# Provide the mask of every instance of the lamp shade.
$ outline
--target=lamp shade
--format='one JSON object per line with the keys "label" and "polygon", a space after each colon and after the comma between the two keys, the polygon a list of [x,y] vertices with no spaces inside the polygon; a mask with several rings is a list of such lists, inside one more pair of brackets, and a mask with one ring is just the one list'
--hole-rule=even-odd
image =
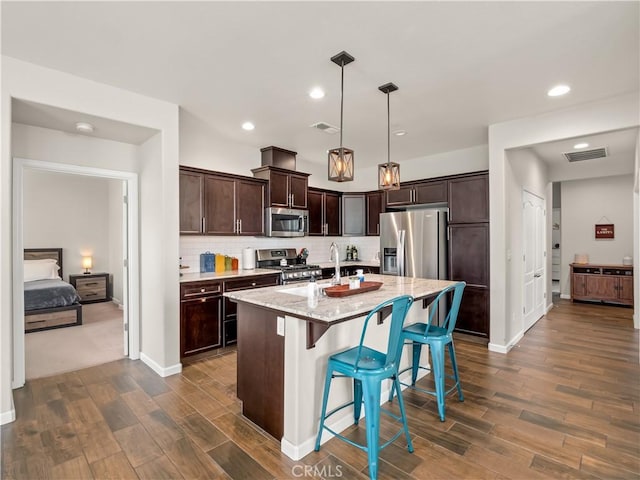
{"label": "lamp shade", "polygon": [[379,179],[378,184],[380,189],[385,190],[398,190],[400,187],[400,167],[398,163],[392,162],[386,162],[388,163],[378,164],[378,175]]}
{"label": "lamp shade", "polygon": [[354,176],[353,165],[354,153],[351,149],[343,147],[331,149],[328,154],[328,178],[330,181],[343,182],[353,180]]}
{"label": "lamp shade", "polygon": [[89,271],[92,267],[92,257],[90,256],[83,256],[82,259],[82,263],[81,261],[82,266],[85,270],[85,273],[90,273]]}

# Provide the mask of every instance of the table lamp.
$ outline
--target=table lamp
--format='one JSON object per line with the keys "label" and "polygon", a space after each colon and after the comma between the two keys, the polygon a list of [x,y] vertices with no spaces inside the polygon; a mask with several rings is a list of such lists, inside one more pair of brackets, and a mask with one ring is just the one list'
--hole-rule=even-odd
{"label": "table lamp", "polygon": [[82,266],[85,270],[84,274],[91,274],[90,270],[92,267],[92,257],[90,256],[86,256],[82,257]]}

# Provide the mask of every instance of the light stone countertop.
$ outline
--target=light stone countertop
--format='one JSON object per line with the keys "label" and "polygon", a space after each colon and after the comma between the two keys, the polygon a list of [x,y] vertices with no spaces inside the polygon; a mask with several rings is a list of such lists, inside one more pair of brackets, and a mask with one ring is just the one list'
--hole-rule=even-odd
{"label": "light stone countertop", "polygon": [[198,272],[192,273],[184,273],[180,278],[180,283],[208,280],[227,280],[251,276],[256,276],[280,273],[280,270],[272,269],[249,269],[243,270],[227,271],[219,273],[212,272],[210,273],[202,273]]}
{"label": "light stone countertop", "polygon": [[[313,320],[330,324],[359,317],[366,314],[379,304],[394,297],[402,295],[412,295],[416,300],[436,294],[444,288],[456,282],[441,280],[368,274],[365,281],[372,281],[383,282],[382,288],[374,291],[343,297],[331,297],[320,295],[316,303],[305,294],[309,282],[225,293],[224,295],[237,302],[243,302],[281,312],[288,315],[306,320]],[[330,281],[317,282],[320,287],[330,286]],[[299,294],[284,293],[285,290],[294,291]]]}

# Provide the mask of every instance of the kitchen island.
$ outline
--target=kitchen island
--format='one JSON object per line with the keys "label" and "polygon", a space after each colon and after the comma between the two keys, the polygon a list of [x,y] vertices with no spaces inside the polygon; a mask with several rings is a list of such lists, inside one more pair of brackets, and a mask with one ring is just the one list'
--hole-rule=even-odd
{"label": "kitchen island", "polygon": [[[238,338],[237,395],[243,403],[243,414],[281,442],[281,451],[291,458],[297,461],[313,450],[319,422],[323,387],[328,355],[358,345],[366,315],[383,301],[402,295],[410,295],[416,299],[409,313],[408,322],[426,319],[425,305],[422,300],[430,298],[454,282],[382,275],[367,275],[366,280],[384,283],[379,290],[340,298],[322,296],[314,298],[307,296],[307,283],[226,293],[227,297],[237,303]],[[389,331],[389,323],[382,314],[376,321],[370,322],[366,343],[373,348],[385,350]],[[335,382],[332,386],[329,409],[352,399],[352,382]],[[353,424],[353,410],[349,408],[332,417],[329,426],[338,432]],[[402,365],[408,365],[408,356],[403,354]],[[319,283],[320,288],[331,284]],[[381,398],[386,398],[384,390]]]}

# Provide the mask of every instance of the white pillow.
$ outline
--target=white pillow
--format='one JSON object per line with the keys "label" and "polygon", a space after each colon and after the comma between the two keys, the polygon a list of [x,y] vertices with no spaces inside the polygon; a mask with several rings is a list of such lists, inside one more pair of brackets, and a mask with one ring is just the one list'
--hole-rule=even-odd
{"label": "white pillow", "polygon": [[24,260],[24,282],[47,279],[56,279],[60,278],[58,274],[59,267],[54,260],[50,261],[34,260]]}

